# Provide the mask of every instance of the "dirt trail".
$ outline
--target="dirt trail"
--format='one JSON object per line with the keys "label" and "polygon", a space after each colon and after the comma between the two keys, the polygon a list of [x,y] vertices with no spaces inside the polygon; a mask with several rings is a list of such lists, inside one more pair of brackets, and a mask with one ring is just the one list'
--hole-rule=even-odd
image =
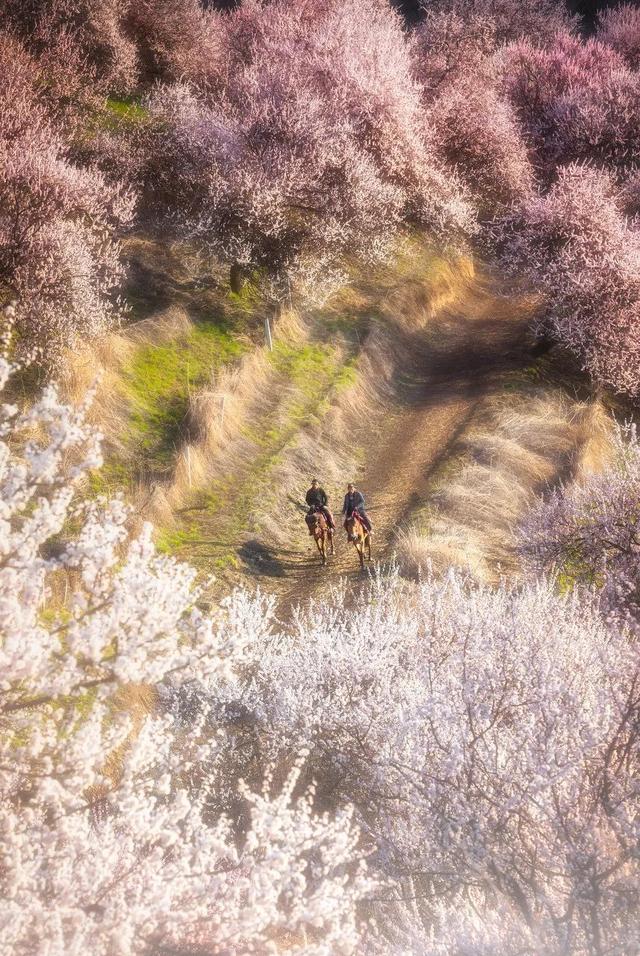
{"label": "dirt trail", "polygon": [[[488,281],[475,281],[462,300],[438,311],[425,332],[416,335],[413,366],[404,369],[393,406],[358,428],[357,442],[366,449],[366,457],[357,479],[374,526],[373,562],[392,560],[397,532],[411,512],[427,502],[432,476],[455,451],[478,406],[505,371],[530,363],[526,337],[528,313],[517,300],[499,296]],[[256,541],[246,556],[259,583],[267,590],[278,595],[281,614],[286,617],[293,607],[318,597],[341,577],[356,583],[362,579],[353,545],[348,545],[341,529],[336,536],[337,553],[323,570],[314,545],[306,533],[302,519],[289,548],[261,551]],[[339,503],[331,502],[338,512]]]}

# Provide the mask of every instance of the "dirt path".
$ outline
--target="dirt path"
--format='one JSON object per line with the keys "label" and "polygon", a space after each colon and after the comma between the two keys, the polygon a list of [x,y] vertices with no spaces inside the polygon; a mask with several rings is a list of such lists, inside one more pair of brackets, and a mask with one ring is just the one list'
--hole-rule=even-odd
{"label": "dirt path", "polygon": [[[531,359],[526,344],[526,312],[513,301],[493,293],[491,285],[479,283],[464,301],[441,312],[430,324],[428,335],[416,336],[415,363],[404,371],[393,407],[360,428],[358,440],[367,452],[358,480],[374,525],[373,561],[386,562],[393,558],[397,533],[410,513],[427,502],[433,474],[457,451],[458,442],[472,420],[477,407],[506,370],[526,365]],[[307,535],[302,520],[289,549],[262,550],[253,541],[253,551],[244,555],[262,588],[278,595],[281,616],[286,617],[296,605],[318,597],[342,577],[355,584],[363,579],[353,547],[346,543],[343,531],[338,531],[336,554],[323,570],[314,545]]]}

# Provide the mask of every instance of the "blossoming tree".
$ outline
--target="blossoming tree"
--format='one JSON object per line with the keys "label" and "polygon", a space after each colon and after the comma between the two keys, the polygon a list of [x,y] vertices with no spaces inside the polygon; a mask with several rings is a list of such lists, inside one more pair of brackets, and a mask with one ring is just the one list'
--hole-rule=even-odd
{"label": "blossoming tree", "polygon": [[640,387],[640,235],[634,223],[625,216],[620,195],[611,176],[596,169],[575,164],[558,169],[557,180],[547,194],[535,194],[527,201],[495,221],[487,231],[503,265],[515,276],[528,278],[546,297],[546,308],[539,320],[541,327],[573,351],[596,382],[636,396]]}
{"label": "blossoming tree", "polygon": [[245,3],[225,20],[223,94],[218,98],[201,97],[185,84],[158,90],[148,102],[152,115],[160,121],[160,137],[149,145],[155,198],[170,196],[182,233],[195,237],[233,263],[262,267],[281,286],[293,281],[300,288],[320,295],[341,278],[340,260],[347,252],[373,259],[387,252],[402,220],[413,220],[449,240],[473,231],[473,216],[454,181],[445,176],[431,148],[418,90],[412,77],[409,50],[398,16],[381,0],[368,0],[366,5],[328,0],[318,3],[278,0],[270,4]]}
{"label": "blossoming tree", "polygon": [[67,147],[57,127],[53,125],[33,81],[32,61],[15,38],[0,35],[0,70],[4,78],[0,90],[0,305],[15,301],[16,325],[21,349],[36,346],[43,361],[51,364],[63,348],[72,346],[78,335],[98,335],[117,320],[120,309],[115,294],[123,273],[115,230],[130,221],[133,203],[129,194],[117,185],[111,185],[96,171],[73,164],[67,157]]}
{"label": "blossoming tree", "polygon": [[552,180],[557,165],[589,161],[603,165],[622,176],[633,165],[640,151],[637,117],[640,109],[640,76],[628,67],[623,58],[613,47],[596,39],[586,40],[562,33],[546,48],[530,40],[522,40],[505,49],[502,55],[503,88],[519,117],[538,164],[547,181]]}
{"label": "blossoming tree", "polygon": [[[293,755],[279,791],[252,792],[235,780],[244,809],[241,821],[211,812],[211,796],[217,784],[211,770],[222,732],[208,725],[205,712],[191,722],[187,741],[171,715],[157,704],[154,690],[161,682],[200,681],[213,694],[250,660],[249,647],[263,608],[241,596],[232,599],[216,621],[195,609],[194,571],[156,553],[147,527],[138,538],[128,539],[126,508],[117,500],[76,509],[73,495],[88,469],[100,464],[98,440],[80,411],[63,405],[51,385],[28,411],[5,404],[0,439],[0,813],[0,953],[4,956],[68,956],[73,953],[131,956],[152,952],[243,952],[287,938],[290,952],[326,954],[353,952],[359,938],[354,904],[369,891],[350,810],[343,808],[331,820],[313,812],[311,791],[295,791],[303,752]],[[0,361],[0,386],[4,386],[11,368]]]}
{"label": "blossoming tree", "polygon": [[640,11],[636,5],[631,3],[620,3],[612,7],[603,9],[599,14],[597,32],[597,39],[615,49],[635,71],[640,67]]}
{"label": "blossoming tree", "polygon": [[640,552],[640,448],[634,426],[615,432],[612,462],[606,469],[566,488],[558,489],[534,508],[521,527],[520,550],[529,565],[539,571],[555,570],[566,583],[574,582],[598,590],[602,607],[612,628],[627,627],[637,632],[640,625],[640,577],[638,571],[638,556]]}

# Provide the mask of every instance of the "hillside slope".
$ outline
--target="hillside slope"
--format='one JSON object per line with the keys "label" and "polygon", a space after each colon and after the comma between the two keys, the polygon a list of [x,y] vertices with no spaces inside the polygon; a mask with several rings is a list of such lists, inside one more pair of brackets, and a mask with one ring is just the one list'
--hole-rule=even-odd
{"label": "hillside slope", "polygon": [[240,295],[228,292],[225,276],[189,257],[189,250],[134,245],[136,282],[133,299],[141,319],[75,361],[68,385],[81,394],[88,377],[103,368],[93,415],[107,437],[107,465],[94,492],[121,490],[136,503],[137,516],[154,520],[160,547],[189,561],[208,579],[207,598],[214,601],[236,584],[257,582],[279,595],[284,608],[303,602],[345,575],[360,580],[356,557],[339,532],[337,554],[323,571],[304,525],[304,493],[312,476],[318,475],[338,512],[347,480],[355,480],[365,493],[374,524],[374,560],[398,560],[405,573],[414,575],[429,562],[462,566],[484,579],[495,579],[501,567],[515,569],[510,553],[510,530],[533,496],[568,474],[581,446],[605,430],[576,369],[533,360],[528,330],[536,302],[464,259],[446,261],[421,243],[409,241],[394,262],[369,274],[354,269],[348,286],[317,310],[284,309],[272,322],[273,350],[265,346],[263,324],[270,310],[247,286]]}

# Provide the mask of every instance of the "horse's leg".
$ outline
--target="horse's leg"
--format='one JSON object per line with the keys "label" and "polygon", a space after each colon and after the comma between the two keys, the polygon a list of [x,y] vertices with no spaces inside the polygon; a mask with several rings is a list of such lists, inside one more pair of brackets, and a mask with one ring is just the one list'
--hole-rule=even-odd
{"label": "horse's leg", "polygon": [[366,538],[366,542],[368,550],[368,561],[372,561],[371,554],[371,539],[370,534],[367,534]]}
{"label": "horse's leg", "polygon": [[360,562],[360,566],[363,571],[364,569],[364,538],[360,538],[359,540],[358,553]]}
{"label": "horse's leg", "polygon": [[331,552],[332,555],[335,555],[334,538],[333,530],[329,529],[328,534]]}
{"label": "horse's leg", "polygon": [[316,544],[319,554],[320,554],[323,565],[325,561],[323,550],[323,541],[322,534],[318,535],[314,535]]}

